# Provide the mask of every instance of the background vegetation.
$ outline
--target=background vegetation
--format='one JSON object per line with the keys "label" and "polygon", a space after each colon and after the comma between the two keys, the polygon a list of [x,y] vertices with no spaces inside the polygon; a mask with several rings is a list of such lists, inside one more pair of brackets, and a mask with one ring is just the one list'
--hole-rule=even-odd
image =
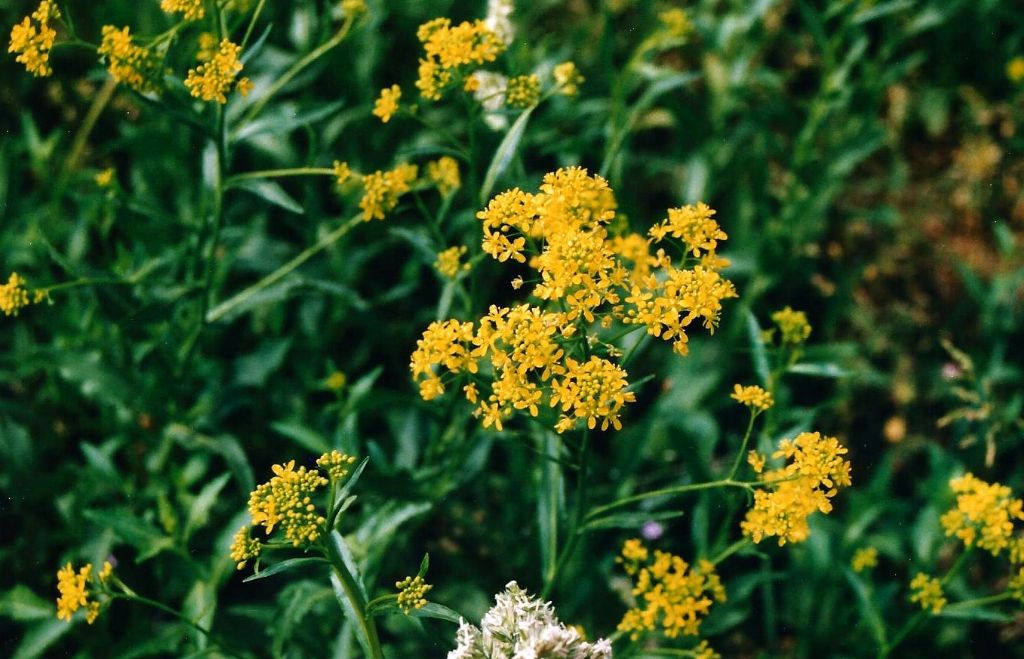
{"label": "background vegetation", "polygon": [[[948,479],[962,470],[1024,490],[1021,345],[1024,284],[1024,89],[1007,76],[1006,63],[1024,52],[1020,7],[996,0],[705,0],[685,5],[697,31],[689,41],[639,63],[629,59],[669,2],[523,1],[513,15],[518,36],[504,57],[516,72],[573,59],[586,79],[577,98],[555,97],[536,108],[497,187],[534,188],[544,172],[576,163],[607,176],[629,225],[643,232],[672,206],[704,200],[717,209],[740,298],[728,304],[718,333],[692,338],[689,358],[653,342],[636,357],[630,372],[658,374],[639,386],[620,433],[596,433],[591,471],[597,501],[663,485],[711,479],[730,463],[747,419],[727,393],[762,376],[757,327],[785,304],[806,311],[815,330],[799,364],[777,386],[783,412],[754,437],[762,448],[813,426],[848,445],[854,483],[829,517],[816,516],[808,542],[779,549],[769,542],[722,568],[730,601],[717,606],[701,631],[724,656],[875,656],[878,618],[895,629],[915,613],[906,589],[913,574],[947,568],[958,550],[937,519],[952,503]],[[455,101],[423,106],[424,116],[474,144],[440,241],[410,198],[383,222],[364,223],[269,287],[241,300],[194,336],[202,292],[193,265],[205,242],[212,160],[208,137],[180,117],[212,118],[181,91],[156,104],[122,86],[98,106],[107,74],[88,50],[56,50],[53,78],[34,79],[10,56],[0,59],[0,276],[17,271],[35,288],[91,279],[0,323],[0,653],[11,656],[185,656],[202,648],[187,626],[151,610],[117,603],[92,626],[53,619],[54,574],[67,560],[99,562],[112,555],[124,582],[202,622],[257,656],[345,656],[352,643],[329,585],[317,569],[244,584],[227,553],[250,491],[282,460],[305,463],[331,447],[371,458],[344,529],[368,577],[385,591],[431,554],[431,597],[476,620],[509,579],[537,593],[543,584],[538,492],[548,473],[530,436],[480,431],[460,403],[421,401],[408,372],[409,356],[428,322],[460,311],[458,289],[433,268],[440,248],[462,244],[479,253],[479,185],[507,129],[491,130]],[[383,124],[370,112],[380,89],[397,81],[413,101],[420,24],[438,16],[480,18],[484,2],[373,1],[343,44],[323,56],[232,137],[233,172],[347,162],[365,172],[447,152],[445,139],[407,116]],[[338,196],[331,178],[295,178],[229,194],[210,279],[213,302],[228,301],[358,213],[355,198]],[[623,614],[628,583],[613,559],[624,540],[640,533],[637,525],[589,533],[552,596],[562,619],[607,637]],[[229,122],[240,117],[278,75],[336,31],[335,2],[268,2],[256,33],[268,35],[247,73],[257,84],[251,99],[228,104]],[[1024,616],[1014,603],[928,619],[907,639],[903,656],[1021,656]],[[686,556],[706,555],[724,542],[737,502],[715,491],[689,497],[654,545]],[[79,34],[96,35],[107,22],[155,35],[172,23],[155,2],[67,3]],[[397,617],[382,622],[390,657],[445,656],[455,626]],[[475,264],[465,288],[471,309],[513,299],[508,266],[487,260]],[[947,588],[961,600],[993,591],[993,569],[981,556]],[[881,554],[874,576],[865,580],[848,570],[853,551],[870,544]],[[18,0],[0,4],[0,25],[13,26],[37,4]],[[112,166],[115,185],[100,188],[93,176]],[[189,53],[167,63],[181,74],[193,63]],[[340,391],[325,384],[336,370],[348,377]],[[94,129],[80,132],[91,108],[99,108]]]}

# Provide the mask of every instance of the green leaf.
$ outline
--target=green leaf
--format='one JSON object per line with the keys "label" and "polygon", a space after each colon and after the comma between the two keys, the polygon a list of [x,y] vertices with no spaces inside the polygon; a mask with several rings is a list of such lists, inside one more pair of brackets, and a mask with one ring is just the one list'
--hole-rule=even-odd
{"label": "green leaf", "polygon": [[750,309],[746,309],[746,315],[748,336],[748,340],[751,348],[751,355],[754,369],[762,386],[767,389],[771,389],[770,374],[770,370],[765,343],[762,337],[763,331],[754,313]]}
{"label": "green leaf", "polygon": [[887,642],[885,625],[879,614],[878,610],[872,599],[867,587],[862,579],[850,569],[846,568],[843,574],[855,593],[862,616],[866,620],[874,638],[880,649],[887,647]]}
{"label": "green leaf", "polygon": [[480,198],[488,200],[497,180],[504,172],[512,160],[518,148],[531,114],[536,106],[526,110],[518,117],[504,137],[494,155],[486,173],[480,191]]}
{"label": "green leaf", "polygon": [[431,618],[459,624],[463,617],[459,613],[443,605],[432,602],[428,602],[425,606],[417,609],[412,609],[406,614],[398,604],[395,598],[375,600],[367,610],[367,617],[389,614],[407,615],[415,618]]}
{"label": "green leaf", "polygon": [[559,457],[560,438],[553,432],[545,432],[536,439],[544,459],[538,460],[539,478],[539,486],[537,502],[537,510],[542,574],[546,582],[554,573],[558,553],[558,530],[560,521],[564,516],[565,501],[564,480]]}
{"label": "green leaf", "polygon": [[243,190],[261,198],[271,204],[297,214],[304,214],[304,208],[277,183],[266,179],[245,179],[232,183],[232,188]]}
{"label": "green leaf", "polygon": [[242,580],[246,583],[259,580],[304,566],[316,564],[330,564],[327,560],[321,557],[303,557],[284,560],[269,567],[253,574]]}
{"label": "green leaf", "polygon": [[249,123],[240,128],[235,136],[236,141],[243,141],[252,137],[272,132],[278,135],[283,135],[296,129],[320,121],[337,113],[345,104],[344,99],[302,112],[298,112],[295,106],[290,104],[280,108],[280,110]]}
{"label": "green leaf", "polygon": [[165,535],[148,522],[142,520],[129,510],[125,509],[113,510],[86,510],[83,515],[90,521],[102,527],[108,528],[124,541],[136,548],[139,553],[136,562],[141,563],[164,551],[171,549],[175,546],[173,539]]}
{"label": "green leaf", "polygon": [[73,625],[68,622],[54,618],[30,628],[13,654],[11,659],[34,659],[40,656],[55,642],[62,636],[72,629]]}
{"label": "green leaf", "polygon": [[429,553],[425,553],[420,565],[417,575],[421,578],[425,577],[429,568]]}
{"label": "green leaf", "polygon": [[272,429],[290,439],[300,446],[318,455],[329,452],[331,449],[329,442],[321,435],[303,425],[297,423],[283,422],[275,422],[270,425]]}
{"label": "green leaf", "polygon": [[19,622],[52,618],[55,614],[53,602],[37,595],[25,585],[18,584],[0,596],[0,616],[6,617]]}
{"label": "green leaf", "polygon": [[193,501],[189,511],[184,534],[187,539],[193,531],[205,525],[209,518],[210,510],[216,502],[221,491],[232,475],[225,473],[211,482],[207,483]]}
{"label": "green leaf", "polygon": [[807,375],[819,377],[838,379],[849,377],[850,372],[833,363],[799,363],[791,366],[787,369],[788,373]]}

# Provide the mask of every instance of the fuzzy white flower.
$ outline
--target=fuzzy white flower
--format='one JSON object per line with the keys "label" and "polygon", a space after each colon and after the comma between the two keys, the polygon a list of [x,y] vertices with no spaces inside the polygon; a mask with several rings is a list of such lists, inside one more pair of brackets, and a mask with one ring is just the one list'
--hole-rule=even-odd
{"label": "fuzzy white flower", "polygon": [[514,27],[511,21],[510,17],[514,10],[515,6],[513,0],[488,0],[488,9],[487,14],[484,20],[486,27],[496,34],[506,45],[510,45],[514,36]]}
{"label": "fuzzy white flower", "polygon": [[586,642],[575,629],[567,627],[558,620],[551,604],[532,597],[513,581],[506,585],[505,591],[496,595],[495,604],[484,616],[479,629],[462,619],[456,638],[459,647],[448,653],[447,659],[612,659],[612,644],[604,638],[593,643]]}
{"label": "fuzzy white flower", "polygon": [[481,105],[484,110],[484,122],[493,130],[500,130],[506,127],[508,123],[506,116],[500,113],[505,104],[508,78],[502,74],[483,70],[477,70],[472,75],[475,89],[473,96]]}

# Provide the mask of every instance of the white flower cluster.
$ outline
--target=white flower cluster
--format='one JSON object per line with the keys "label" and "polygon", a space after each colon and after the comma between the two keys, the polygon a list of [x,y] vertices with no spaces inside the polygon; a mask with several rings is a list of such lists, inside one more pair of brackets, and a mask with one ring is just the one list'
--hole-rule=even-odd
{"label": "white flower cluster", "polygon": [[513,0],[489,0],[487,16],[484,21],[487,28],[496,34],[506,45],[510,45],[514,36],[514,27],[510,18],[515,8]]}
{"label": "white flower cluster", "polygon": [[505,591],[496,595],[496,604],[484,615],[479,629],[462,619],[457,635],[458,648],[448,653],[447,659],[612,659],[612,646],[608,640],[601,639],[594,643],[587,643],[577,631],[559,622],[551,604],[531,597],[513,581],[506,585]]}

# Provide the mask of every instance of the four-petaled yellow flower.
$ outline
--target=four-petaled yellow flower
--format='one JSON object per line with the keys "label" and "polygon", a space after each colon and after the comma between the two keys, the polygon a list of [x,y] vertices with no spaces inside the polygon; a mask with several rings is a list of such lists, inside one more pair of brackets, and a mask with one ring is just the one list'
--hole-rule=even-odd
{"label": "four-petaled yellow flower", "polygon": [[996,483],[988,484],[969,473],[950,480],[950,488],[957,494],[955,507],[944,514],[941,520],[947,536],[955,535],[969,547],[976,545],[995,556],[1010,547],[1014,540],[1015,522],[1024,520],[1024,501],[1013,497],[1009,487]]}
{"label": "four-petaled yellow flower", "polygon": [[389,88],[382,89],[373,109],[372,114],[380,118],[383,123],[388,123],[394,114],[398,112],[399,108],[399,101],[401,97],[401,89],[399,85],[394,84]]}
{"label": "four-petaled yellow flower", "polygon": [[439,100],[445,90],[452,82],[466,74],[469,65],[479,65],[494,61],[506,46],[502,39],[487,27],[484,21],[464,22],[453,26],[449,18],[437,18],[421,25],[417,32],[417,37],[424,47],[425,56],[420,60],[418,78],[416,85],[425,99]]}
{"label": "four-petaled yellow flower", "polygon": [[757,412],[765,411],[773,406],[774,401],[771,393],[756,385],[744,386],[735,383],[733,392],[730,397],[740,403]]}
{"label": "four-petaled yellow flower", "polygon": [[25,65],[27,71],[36,77],[47,77],[53,73],[49,62],[50,54],[56,39],[56,31],[50,26],[50,22],[61,17],[60,11],[52,0],[43,0],[31,15],[24,18],[22,22],[13,26],[11,32],[8,53],[17,53],[16,61]]}

